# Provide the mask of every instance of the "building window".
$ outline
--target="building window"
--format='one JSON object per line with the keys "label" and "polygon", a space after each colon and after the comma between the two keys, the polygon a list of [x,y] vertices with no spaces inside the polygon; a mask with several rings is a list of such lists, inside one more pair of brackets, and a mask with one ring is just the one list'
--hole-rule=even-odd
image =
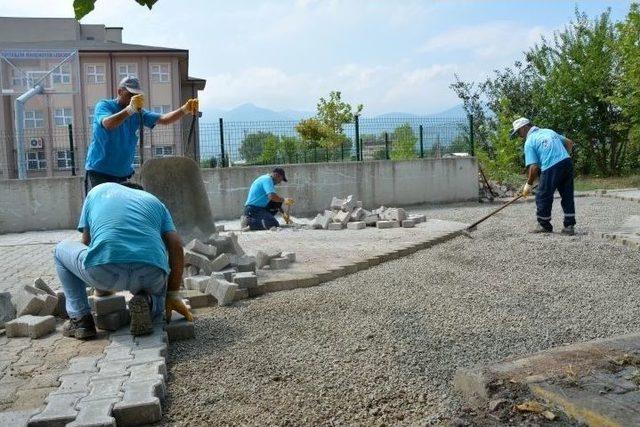
{"label": "building window", "polygon": [[59,67],[53,70],[52,74],[53,84],[71,84],[71,73],[69,64],[64,64]]}
{"label": "building window", "polygon": [[93,125],[94,117],[95,106],[89,106],[88,108],[88,112],[87,116],[88,118],[88,122],[89,126],[91,126]]}
{"label": "building window", "polygon": [[66,126],[72,123],[72,108],[54,108],[54,122],[56,126]]}
{"label": "building window", "polygon": [[154,149],[154,157],[164,157],[173,156],[174,154],[173,146],[155,146]]}
{"label": "building window", "polygon": [[28,170],[42,170],[47,168],[46,160],[45,151],[41,149],[36,150],[29,150],[27,153],[28,166]]}
{"label": "building window", "polygon": [[105,81],[105,66],[96,64],[87,64],[86,67],[87,82],[90,84],[103,84]]}
{"label": "building window", "polygon": [[57,152],[57,168],[60,169],[71,169],[72,165],[71,155],[71,151],[69,150],[60,150],[58,151]]}
{"label": "building window", "polygon": [[119,81],[128,76],[131,76],[138,77],[137,68],[137,64],[119,64],[118,67],[118,81]]}
{"label": "building window", "polygon": [[44,116],[42,110],[29,110],[24,112],[24,127],[27,129],[33,129],[40,128],[44,127]]}
{"label": "building window", "polygon": [[13,86],[22,87],[27,85],[27,81],[26,77],[23,73],[13,68],[11,70],[12,84]]}
{"label": "building window", "polygon": [[155,83],[168,83],[170,80],[170,64],[150,64],[151,76],[151,81]]}
{"label": "building window", "polygon": [[44,71],[37,71],[27,70],[23,72],[12,68],[12,85],[19,87],[33,87],[37,84],[39,84],[46,89],[51,89],[51,76]]}
{"label": "building window", "polygon": [[155,113],[161,114],[165,114],[171,111],[170,108],[172,108],[168,105],[157,105],[151,107],[151,111]]}

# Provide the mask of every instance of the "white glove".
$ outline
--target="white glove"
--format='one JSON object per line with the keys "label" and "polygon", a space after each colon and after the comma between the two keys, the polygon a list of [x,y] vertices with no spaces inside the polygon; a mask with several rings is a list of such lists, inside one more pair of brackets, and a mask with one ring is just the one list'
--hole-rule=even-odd
{"label": "white glove", "polygon": [[527,183],[525,183],[525,184],[523,187],[521,192],[524,197],[530,196],[533,188],[533,186]]}

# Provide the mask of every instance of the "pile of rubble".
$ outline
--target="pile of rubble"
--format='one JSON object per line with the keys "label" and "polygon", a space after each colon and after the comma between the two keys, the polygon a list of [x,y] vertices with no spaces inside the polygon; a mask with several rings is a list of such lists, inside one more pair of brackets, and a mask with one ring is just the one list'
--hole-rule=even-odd
{"label": "pile of rubble", "polygon": [[[257,269],[264,269],[278,270],[288,268],[289,264],[295,261],[295,252],[282,252],[277,250],[257,251],[255,256],[248,256],[238,242],[238,236],[232,232],[225,236],[213,234],[204,242],[194,239],[185,246],[185,258],[184,285],[187,290],[196,291],[207,296],[211,296],[220,306],[229,305],[235,300],[245,298],[250,295],[250,290],[258,285]],[[196,302],[196,306],[208,305],[204,299],[202,303]],[[193,299],[189,300],[195,309]]]}
{"label": "pile of rubble", "polygon": [[343,199],[333,197],[329,209],[317,215],[311,223],[311,227],[315,229],[338,230],[345,228],[353,230],[358,230],[366,228],[368,226],[374,226],[380,229],[393,228],[397,227],[410,228],[414,227],[417,223],[426,221],[425,215],[408,215],[404,209],[400,208],[389,208],[382,206],[377,209],[370,211],[363,208],[363,202],[355,200],[352,194]]}
{"label": "pile of rubble", "polygon": [[[519,187],[508,184],[504,184],[496,181],[490,180],[486,182],[481,178],[479,189],[479,202],[490,202],[497,198],[512,198],[517,196],[521,188]],[[488,182],[489,187],[486,186]]]}

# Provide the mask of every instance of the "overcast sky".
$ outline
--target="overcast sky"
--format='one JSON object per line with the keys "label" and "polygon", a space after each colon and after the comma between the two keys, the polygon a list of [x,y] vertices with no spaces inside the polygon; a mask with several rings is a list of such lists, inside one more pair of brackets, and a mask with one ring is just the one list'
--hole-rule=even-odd
{"label": "overcast sky", "polygon": [[[229,109],[246,102],[273,109],[314,110],[317,99],[332,90],[340,90],[349,102],[365,104],[365,115],[393,112],[435,113],[460,103],[448,87],[457,72],[463,79],[480,80],[495,68],[510,64],[544,35],[563,27],[572,17],[576,4],[592,16],[611,6],[614,18],[623,18],[631,1],[518,1],[310,0],[232,1],[210,0],[159,0],[151,11],[130,0],[98,0],[94,11],[80,22],[124,27],[123,42],[190,49],[190,75],[208,79],[206,89],[201,95],[204,109],[217,108]],[[72,17],[73,13],[71,0],[1,0],[0,16]]]}

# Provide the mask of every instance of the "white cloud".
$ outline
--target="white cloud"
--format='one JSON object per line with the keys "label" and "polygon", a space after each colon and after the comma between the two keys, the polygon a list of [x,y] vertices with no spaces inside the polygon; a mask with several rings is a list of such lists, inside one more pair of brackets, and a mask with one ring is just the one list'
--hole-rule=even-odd
{"label": "white cloud", "polygon": [[524,27],[516,22],[506,21],[493,21],[471,26],[459,27],[438,34],[428,39],[418,51],[428,53],[439,52],[439,53],[460,51],[473,53],[476,57],[484,59],[501,58],[507,57],[511,58],[526,50],[540,40],[542,35],[552,35],[553,29],[540,26]]}

